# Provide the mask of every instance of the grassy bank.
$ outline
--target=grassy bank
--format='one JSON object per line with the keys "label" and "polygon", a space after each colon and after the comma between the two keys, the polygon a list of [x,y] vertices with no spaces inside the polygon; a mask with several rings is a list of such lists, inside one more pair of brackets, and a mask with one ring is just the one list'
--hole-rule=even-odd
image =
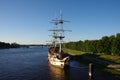
{"label": "grassy bank", "polygon": [[120,56],[116,56],[108,55],[99,55],[99,59],[107,60],[112,62],[120,64]]}
{"label": "grassy bank", "polygon": [[87,54],[85,52],[73,50],[65,48],[63,48],[64,51],[69,53],[71,55],[80,55]]}
{"label": "grassy bank", "polygon": [[107,61],[111,61],[109,62],[120,64],[120,56],[116,56],[106,55],[101,55],[89,54],[85,52],[78,51],[69,49],[64,49],[66,48],[62,49],[66,52],[70,53],[71,55],[76,56],[72,58],[72,59],[84,64],[88,66],[90,62],[91,63],[94,63],[94,65],[95,69],[100,70],[100,71],[108,73],[108,74],[113,75],[118,79],[115,80],[120,80],[120,71],[114,70],[116,69],[109,68],[106,66],[104,66],[100,64],[92,62],[93,61],[86,59],[88,60],[81,58],[84,56],[86,56],[90,58],[90,59],[94,58],[100,60]]}
{"label": "grassy bank", "polygon": [[[114,63],[116,63],[120,64],[120,56],[115,56],[109,55],[105,55],[101,54],[103,55],[93,54],[95,55],[90,55],[90,58],[91,57],[103,60],[110,61]],[[66,52],[67,52],[72,55],[81,55],[88,54],[87,52],[78,51],[64,48],[62,49]],[[88,56],[89,56],[89,55],[88,55]]]}

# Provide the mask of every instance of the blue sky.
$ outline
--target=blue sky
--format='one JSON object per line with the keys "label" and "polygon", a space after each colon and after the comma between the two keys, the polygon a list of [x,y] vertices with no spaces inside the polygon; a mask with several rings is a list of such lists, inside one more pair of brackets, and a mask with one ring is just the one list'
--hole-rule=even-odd
{"label": "blue sky", "polygon": [[65,40],[66,41],[75,41],[84,40],[99,39],[103,36],[106,36],[115,35],[115,34],[120,32],[120,0],[0,0],[0,41],[12,43],[12,42],[16,42],[22,44],[41,44],[52,39],[47,35],[50,35],[52,33],[48,31],[50,28],[51,30],[54,25],[49,22],[53,19],[54,19],[54,15],[56,12],[58,17],[59,15],[59,10],[62,9],[63,17],[66,20],[71,21],[68,23],[64,23],[64,29],[69,29],[73,31],[71,32],[65,32],[66,37]]}

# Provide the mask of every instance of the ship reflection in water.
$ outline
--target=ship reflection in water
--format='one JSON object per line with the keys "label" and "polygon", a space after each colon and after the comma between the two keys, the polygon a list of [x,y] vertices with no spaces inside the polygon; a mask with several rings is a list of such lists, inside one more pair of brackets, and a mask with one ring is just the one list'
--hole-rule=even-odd
{"label": "ship reflection in water", "polygon": [[68,73],[68,69],[62,69],[54,66],[49,63],[48,64],[49,68],[50,72],[49,70],[50,76],[50,80],[69,80]]}

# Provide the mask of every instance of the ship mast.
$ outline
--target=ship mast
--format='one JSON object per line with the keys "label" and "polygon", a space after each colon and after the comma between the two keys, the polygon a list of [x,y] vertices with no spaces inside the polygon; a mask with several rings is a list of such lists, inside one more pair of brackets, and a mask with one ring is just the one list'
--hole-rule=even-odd
{"label": "ship mast", "polygon": [[64,31],[71,31],[69,30],[63,30],[63,24],[64,22],[68,22],[69,21],[64,21],[62,18],[62,11],[60,9],[60,18],[59,19],[55,18],[56,19],[52,20],[52,24],[53,22],[54,24],[55,25],[53,30],[49,30],[49,31],[53,31],[53,36],[52,34],[53,38],[53,46],[56,47],[57,45],[57,41],[60,41],[58,42],[59,44],[59,53],[61,53],[62,49],[61,49],[63,37],[64,39],[65,37],[63,34]]}
{"label": "ship mast", "polygon": [[53,40],[53,42],[52,43],[55,48],[57,44],[57,30],[58,22],[56,16],[56,12],[55,14],[55,20],[54,20],[50,23],[54,23],[54,29],[49,31],[53,31],[53,36],[52,34]]}
{"label": "ship mast", "polygon": [[62,40],[64,38],[63,33],[63,22],[62,15],[62,11],[60,9],[60,18],[59,22],[60,26],[60,37],[59,35],[60,44],[59,42],[60,47],[59,51],[61,54],[61,50]]}

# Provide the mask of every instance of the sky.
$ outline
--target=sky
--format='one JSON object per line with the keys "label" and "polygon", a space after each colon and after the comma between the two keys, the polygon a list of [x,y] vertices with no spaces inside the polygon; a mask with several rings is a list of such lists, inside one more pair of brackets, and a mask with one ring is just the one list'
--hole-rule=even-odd
{"label": "sky", "polygon": [[63,24],[64,29],[71,30],[73,31],[71,32],[66,32],[64,33],[66,37],[65,40],[67,42],[71,41],[88,40],[92,40],[99,39],[104,36],[109,36],[114,35],[120,32],[120,0],[0,0],[0,41],[5,42],[13,43],[14,42],[21,44],[45,44],[52,39],[49,35],[50,35],[53,33],[48,31],[54,27],[54,25],[50,23],[52,19],[56,18],[55,17],[55,13],[57,14],[56,16],[59,17],[60,8],[62,10],[63,18],[64,20],[71,21]]}

